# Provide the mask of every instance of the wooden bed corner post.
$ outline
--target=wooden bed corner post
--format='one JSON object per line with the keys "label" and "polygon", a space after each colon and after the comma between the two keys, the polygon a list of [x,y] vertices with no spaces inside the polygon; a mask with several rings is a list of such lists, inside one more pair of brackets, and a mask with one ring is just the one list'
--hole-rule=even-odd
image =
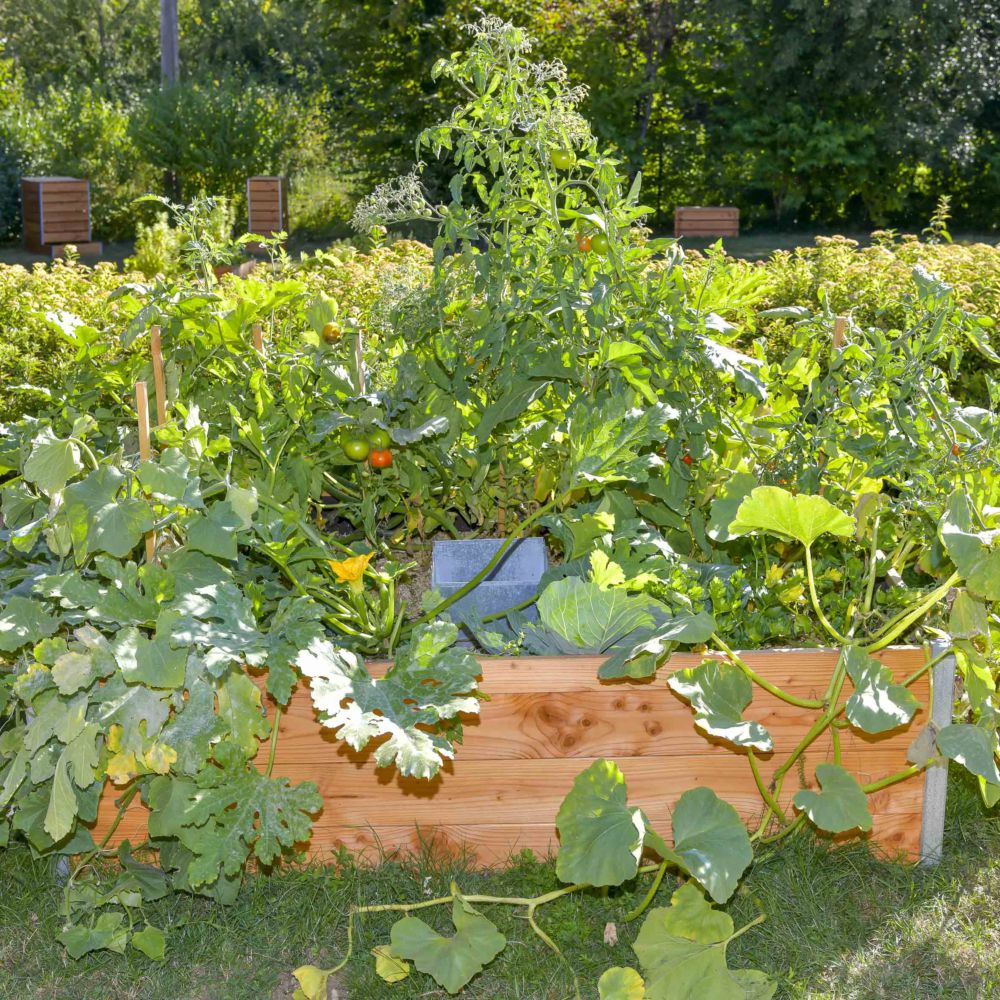
{"label": "wooden bed corner post", "polygon": [[[151,457],[149,410],[149,404],[147,386],[144,381],[138,381],[135,386],[135,397],[136,401],[140,459],[148,462]],[[148,531],[145,536],[146,558],[147,562],[151,563],[155,561],[156,543],[156,536],[154,531]]]}
{"label": "wooden bed corner post", "polygon": [[849,320],[846,316],[840,315],[835,318],[833,333],[833,348],[836,350],[842,348],[846,341],[846,332]]}
{"label": "wooden bed corner post", "polygon": [[157,426],[162,426],[167,422],[166,407],[166,390],[161,339],[161,329],[159,325],[153,325],[150,330],[150,347],[154,380],[155,399],[157,414]]}

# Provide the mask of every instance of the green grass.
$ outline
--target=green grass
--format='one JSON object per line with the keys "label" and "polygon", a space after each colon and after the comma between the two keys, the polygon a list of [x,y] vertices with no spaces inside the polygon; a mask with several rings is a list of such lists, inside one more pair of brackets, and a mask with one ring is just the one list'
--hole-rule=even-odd
{"label": "green grass", "polygon": [[[764,910],[767,921],[733,943],[730,964],[763,968],[780,980],[778,998],[871,1000],[987,1000],[1000,997],[1000,829],[997,816],[984,812],[973,784],[955,775],[951,787],[945,861],[936,868],[892,864],[860,844],[832,850],[804,835],[757,860],[730,908],[738,926]],[[166,962],[157,965],[132,952],[125,956],[103,955],[72,963],[57,944],[59,895],[48,866],[19,848],[0,853],[0,997],[75,1000],[276,1000],[289,997],[294,987],[288,971],[302,963],[334,964],[345,944],[345,913],[349,904],[417,900],[445,892],[453,876],[467,892],[513,895],[541,894],[557,885],[552,864],[521,859],[513,868],[491,874],[471,872],[459,859],[445,864],[387,862],[377,867],[312,868],[250,879],[237,905],[225,909],[181,896],[150,907],[149,919],[172,930]],[[540,910],[539,921],[565,952],[591,1000],[599,974],[608,966],[633,963],[630,944],[638,927],[621,920],[644,892],[645,883],[602,897],[596,893],[568,897]],[[466,996],[480,1000],[563,1000],[571,995],[570,977],[511,910],[497,906],[488,912],[511,942],[502,957],[470,986]],[[368,949],[387,940],[393,916],[365,919],[356,936],[356,953],[341,984],[350,1000],[412,1000],[447,996],[421,974],[390,988],[373,974]],[[612,948],[603,943],[605,924],[616,922],[620,941]],[[444,929],[443,908],[421,915]]]}

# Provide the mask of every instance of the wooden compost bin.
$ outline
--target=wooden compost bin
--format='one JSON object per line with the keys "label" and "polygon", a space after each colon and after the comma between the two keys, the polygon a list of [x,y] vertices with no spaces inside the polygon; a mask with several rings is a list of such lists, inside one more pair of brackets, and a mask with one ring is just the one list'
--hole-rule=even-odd
{"label": "wooden compost bin", "polygon": [[[280,232],[288,232],[289,226],[287,195],[288,183],[286,178],[274,176],[256,176],[248,179],[247,184],[248,233],[269,238]],[[251,249],[260,246],[251,244]]]}
{"label": "wooden compost bin", "polygon": [[[281,722],[274,774],[317,783],[325,802],[308,848],[320,858],[340,845],[375,856],[379,848],[412,850],[430,841],[442,848],[470,847],[482,863],[500,862],[524,847],[544,855],[558,847],[554,818],[576,775],[599,757],[618,762],[627,780],[630,803],[642,807],[659,833],[669,837],[671,807],[684,790],[703,784],[712,788],[749,820],[761,813],[761,803],[745,756],[711,743],[693,727],[691,708],[667,688],[664,670],[653,681],[598,681],[600,657],[482,658],[484,701],[479,718],[470,717],[455,759],[431,782],[401,778],[393,768],[375,769],[370,751],[356,753],[317,724],[308,688],[300,683]],[[887,852],[920,857],[922,818],[925,814],[925,783],[943,778],[932,770],[869,796],[875,824],[870,837]],[[906,750],[929,716],[930,681],[925,674],[911,688],[922,705],[910,727],[877,736],[842,731],[842,763],[864,784],[906,768]],[[742,654],[752,668],[790,693],[811,698],[822,696],[837,658],[836,650],[770,650]],[[746,716],[762,723],[772,734],[776,753],[760,759],[767,777],[814,722],[817,713],[788,705],[756,687]],[[814,787],[815,765],[833,758],[828,735],[805,752],[803,770],[797,766],[787,775],[781,801],[786,807],[799,787]],[[923,649],[899,646],[876,654],[902,680],[923,665]],[[134,844],[145,838],[145,808],[136,799],[117,830],[115,843],[128,837]],[[103,834],[114,815],[117,790],[109,790],[102,800],[95,835]],[[673,656],[667,670],[696,666],[701,657],[689,654]],[[951,714],[950,688],[938,699]],[[268,747],[264,745],[257,766],[264,767]],[[370,666],[376,676],[387,668],[384,663]]]}
{"label": "wooden compost bin", "polygon": [[88,180],[66,177],[24,177],[21,182],[24,246],[32,252],[57,257],[63,253],[67,244],[73,244],[83,254],[97,254],[101,252],[102,245],[92,241],[90,213],[90,185]]}
{"label": "wooden compost bin", "polygon": [[679,206],[675,208],[674,223],[674,234],[677,239],[684,236],[693,237],[739,237],[739,209],[734,207],[722,207]]}

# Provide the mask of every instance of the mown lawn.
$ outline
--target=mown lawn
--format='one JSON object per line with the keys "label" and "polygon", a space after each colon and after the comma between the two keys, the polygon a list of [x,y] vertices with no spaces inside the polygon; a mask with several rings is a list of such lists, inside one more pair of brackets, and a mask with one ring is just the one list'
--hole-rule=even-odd
{"label": "mown lawn", "polygon": [[[780,979],[778,998],[913,1000],[989,1000],[1000,995],[1000,823],[982,809],[974,786],[955,774],[951,789],[945,862],[932,869],[888,863],[861,845],[833,850],[802,836],[756,861],[730,909],[738,925],[764,910],[768,921],[733,943],[731,965],[763,968]],[[133,952],[70,962],[57,943],[59,894],[47,863],[33,862],[25,850],[0,851],[0,997],[70,1000],[285,1000],[295,986],[287,972],[301,963],[333,964],[345,942],[345,911],[351,903],[419,899],[445,892],[452,877],[468,892],[531,896],[557,885],[552,864],[523,859],[507,871],[476,874],[458,860],[445,864],[387,862],[376,868],[316,868],[251,878],[237,906],[225,909],[178,896],[149,908],[152,921],[172,930],[167,960],[158,965]],[[637,928],[621,918],[643,896],[644,883],[602,898],[597,894],[565,898],[546,908],[539,919],[576,969],[588,1000],[596,996],[596,979],[605,967],[632,962],[630,944]],[[471,985],[466,995],[479,1000],[563,1000],[572,996],[571,979],[520,920],[502,906],[489,912],[511,943],[501,958]],[[390,987],[374,976],[367,950],[386,940],[393,917],[366,920],[356,936],[356,955],[340,985],[339,1000],[413,999],[447,996],[423,975]],[[617,922],[618,946],[603,945],[606,922]],[[445,918],[446,913],[421,914],[432,923]]]}

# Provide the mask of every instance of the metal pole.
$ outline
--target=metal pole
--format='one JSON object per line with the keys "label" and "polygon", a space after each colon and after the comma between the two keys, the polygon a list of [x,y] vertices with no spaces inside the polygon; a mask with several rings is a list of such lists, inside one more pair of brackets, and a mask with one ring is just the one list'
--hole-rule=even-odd
{"label": "metal pole", "polygon": [[179,37],[178,14],[178,0],[160,0],[160,33],[161,55],[161,80],[164,85],[169,85],[177,81],[179,73]]}

